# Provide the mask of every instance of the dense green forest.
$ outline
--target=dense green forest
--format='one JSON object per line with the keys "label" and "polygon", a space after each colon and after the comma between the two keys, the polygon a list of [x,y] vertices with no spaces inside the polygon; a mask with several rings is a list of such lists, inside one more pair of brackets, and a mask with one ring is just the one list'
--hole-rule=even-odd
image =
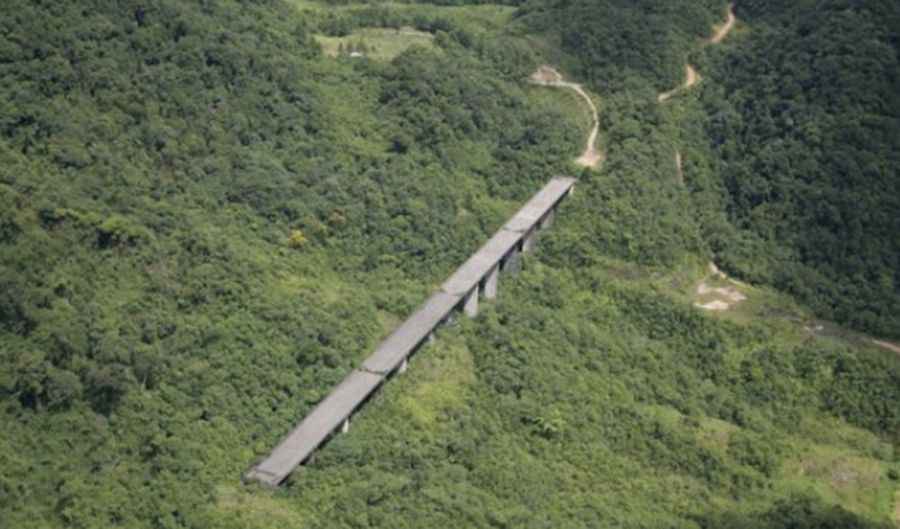
{"label": "dense green forest", "polygon": [[[486,527],[889,528],[900,474],[900,363],[897,356],[839,336],[813,336],[798,325],[816,313],[885,336],[897,336],[898,205],[896,8],[889,2],[854,3],[748,2],[737,6],[744,28],[728,45],[703,49],[700,43],[725,12],[723,1],[593,0],[404,4],[267,0],[68,2],[14,0],[0,4],[0,414],[0,528]],[[503,277],[499,302],[486,305],[480,317],[449,326],[361,412],[351,434],[337,438],[277,491],[241,483],[240,477],[530,195],[555,173],[580,176],[577,192],[518,275]],[[577,98],[524,83],[530,71],[550,60],[599,95],[606,163],[598,172],[573,167],[586,130]],[[433,35],[433,46],[411,46],[389,60],[324,56],[316,36],[350,37],[363,28],[411,28]],[[693,307],[689,294],[710,257],[755,285],[745,310],[714,317]],[[688,57],[704,71],[699,89],[668,106],[657,105],[656,93],[677,84]],[[674,147],[685,151],[684,186],[672,161]]]}
{"label": "dense green forest", "polygon": [[708,227],[706,237],[720,262],[732,272],[752,281],[769,283],[796,296],[826,319],[833,319],[871,333],[900,338],[900,135],[900,12],[895,1],[831,1],[741,2],[737,14],[753,28],[730,46],[712,51],[702,67],[717,81],[706,85],[701,96],[706,132],[714,158],[716,181],[697,183],[698,192],[715,185],[725,191],[724,209],[729,227],[716,223]]}

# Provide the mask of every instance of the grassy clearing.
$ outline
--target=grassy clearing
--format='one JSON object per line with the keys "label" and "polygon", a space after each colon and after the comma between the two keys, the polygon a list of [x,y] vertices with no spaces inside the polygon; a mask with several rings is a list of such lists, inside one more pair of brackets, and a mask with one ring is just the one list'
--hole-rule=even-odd
{"label": "grassy clearing", "polygon": [[896,482],[890,480],[886,476],[890,463],[876,458],[863,456],[844,445],[833,445],[809,444],[806,440],[797,439],[793,447],[798,453],[782,466],[781,475],[782,486],[788,489],[813,491],[829,501],[843,506],[849,510],[862,515],[875,512],[889,514],[893,507],[891,500],[897,488]]}
{"label": "grassy clearing", "polygon": [[726,454],[732,433],[740,429],[735,424],[715,418],[707,417],[701,420],[696,436],[697,444],[720,454]]}
{"label": "grassy clearing", "polygon": [[262,490],[250,490],[233,486],[223,486],[218,487],[215,492],[216,500],[215,506],[208,511],[208,520],[212,522],[239,522],[240,526],[249,529],[262,529],[274,527],[304,527],[308,521],[308,517],[302,515],[285,502],[279,501],[273,493]]}
{"label": "grassy clearing", "polygon": [[465,405],[466,390],[475,380],[475,374],[473,357],[462,340],[455,340],[449,336],[442,336],[442,342],[432,347],[426,345],[423,351],[412,360],[409,367],[415,371],[415,377],[407,377],[408,383],[389,388],[397,395],[395,403],[401,416],[406,417],[410,424],[427,431],[434,431],[444,424],[439,418],[447,412]]}
{"label": "grassy clearing", "polygon": [[344,37],[331,37],[320,35],[315,37],[322,47],[325,54],[330,57],[347,56],[354,56],[367,57],[375,60],[388,61],[392,59],[413,46],[433,47],[433,35],[408,27],[395,29],[383,28],[365,28]]}

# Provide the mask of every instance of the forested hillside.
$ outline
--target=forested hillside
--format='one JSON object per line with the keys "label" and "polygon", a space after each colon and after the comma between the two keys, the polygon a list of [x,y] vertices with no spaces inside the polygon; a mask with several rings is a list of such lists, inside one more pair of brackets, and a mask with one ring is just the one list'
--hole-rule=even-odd
{"label": "forested hillside", "polygon": [[698,39],[707,36],[712,25],[719,22],[723,1],[707,0],[661,2],[654,0],[614,0],[599,2],[588,0],[574,0],[563,2],[552,2],[545,0],[529,0],[516,13],[527,24],[529,31],[558,44],[577,77],[588,82],[603,92],[627,89],[632,90],[644,85],[660,90],[676,84],[682,75],[684,57]]}
{"label": "forested hillside", "polygon": [[[897,207],[895,142],[896,62],[895,6],[817,10],[803,2],[748,2],[737,7],[745,28],[726,47],[702,49],[701,42],[725,13],[723,1],[571,1],[395,3],[303,0],[64,2],[14,0],[0,3],[0,455],[0,528],[579,527],[890,528],[900,476],[900,361],[896,355],[836,336],[817,336],[803,329],[812,309],[874,332],[896,336]],[[556,173],[579,176],[578,189],[518,276],[504,276],[499,301],[486,304],[479,318],[451,324],[354,419],[353,431],[332,441],[278,491],[242,483],[240,477],[535,190]],[[588,128],[577,96],[526,84],[527,75],[544,62],[555,63],[597,95],[607,161],[597,172],[574,167]],[[714,316],[695,308],[690,294],[712,258],[759,286],[742,286],[751,299],[738,311]],[[821,141],[811,155],[820,168],[770,161],[798,126]],[[324,38],[365,43],[368,29],[393,46],[356,57],[323,54]],[[696,91],[665,107],[656,94],[678,84],[688,57],[707,78]],[[800,62],[830,73],[830,86],[802,82],[788,94],[776,77]],[[853,140],[845,157],[828,157],[845,133]],[[685,151],[684,183],[672,158],[676,147]],[[825,204],[842,216],[822,225]],[[863,171],[843,178],[844,161]],[[854,128],[837,128],[856,109]]]}
{"label": "forested hillside", "polygon": [[525,46],[484,39],[468,48],[444,31],[438,51],[411,50],[390,64],[323,60],[305,19],[283,2],[190,4],[164,1],[119,3],[6,2],[0,7],[2,140],[0,288],[0,390],[5,418],[0,450],[2,518],[17,527],[122,523],[170,526],[208,501],[216,482],[235,482],[245,467],[341,378],[380,336],[536,188],[576,152],[579,137],[552,103],[534,105],[516,82],[537,64]]}
{"label": "forested hillside", "polygon": [[725,267],[751,281],[769,283],[796,296],[826,317],[881,336],[900,337],[900,140],[900,9],[895,1],[830,1],[740,2],[737,15],[753,27],[727,47],[712,51],[704,67],[716,81],[706,85],[702,98],[706,132],[715,158],[715,170],[725,195],[724,210],[732,230],[715,224],[707,229],[711,247]]}

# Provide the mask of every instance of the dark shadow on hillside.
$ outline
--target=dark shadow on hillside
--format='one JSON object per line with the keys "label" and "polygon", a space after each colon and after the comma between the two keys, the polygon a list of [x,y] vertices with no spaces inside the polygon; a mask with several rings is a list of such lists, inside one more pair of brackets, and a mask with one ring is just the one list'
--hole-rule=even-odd
{"label": "dark shadow on hillside", "polygon": [[777,501],[769,511],[752,513],[738,512],[725,512],[713,513],[696,519],[697,524],[704,529],[893,529],[893,525],[888,522],[875,522],[851,512],[839,506],[825,504],[822,500],[805,496],[796,496]]}

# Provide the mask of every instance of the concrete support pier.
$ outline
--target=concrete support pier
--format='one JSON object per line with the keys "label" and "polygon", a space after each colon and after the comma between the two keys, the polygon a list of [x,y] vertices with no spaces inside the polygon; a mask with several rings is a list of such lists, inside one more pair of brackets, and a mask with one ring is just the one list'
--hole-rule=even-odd
{"label": "concrete support pier", "polygon": [[498,289],[499,271],[500,265],[499,263],[491,269],[484,281],[484,286],[483,290],[485,299],[491,300],[497,298]]}
{"label": "concrete support pier", "polygon": [[530,252],[534,247],[536,243],[537,233],[537,228],[532,228],[525,236],[523,240],[522,249],[523,252]]}
{"label": "concrete support pier", "polygon": [[404,359],[401,363],[398,369],[398,373],[401,374],[406,372],[408,368],[408,359]]}
{"label": "concrete support pier", "polygon": [[350,428],[350,419],[348,418],[342,422],[340,430],[341,433],[344,434],[348,433]]}
{"label": "concrete support pier", "polygon": [[553,222],[555,218],[555,210],[550,210],[545,216],[541,224],[541,229],[546,229],[552,226]]}
{"label": "concrete support pier", "polygon": [[478,312],[478,301],[479,289],[476,284],[476,287],[466,295],[464,303],[464,312],[468,317],[473,318],[477,316]]}

